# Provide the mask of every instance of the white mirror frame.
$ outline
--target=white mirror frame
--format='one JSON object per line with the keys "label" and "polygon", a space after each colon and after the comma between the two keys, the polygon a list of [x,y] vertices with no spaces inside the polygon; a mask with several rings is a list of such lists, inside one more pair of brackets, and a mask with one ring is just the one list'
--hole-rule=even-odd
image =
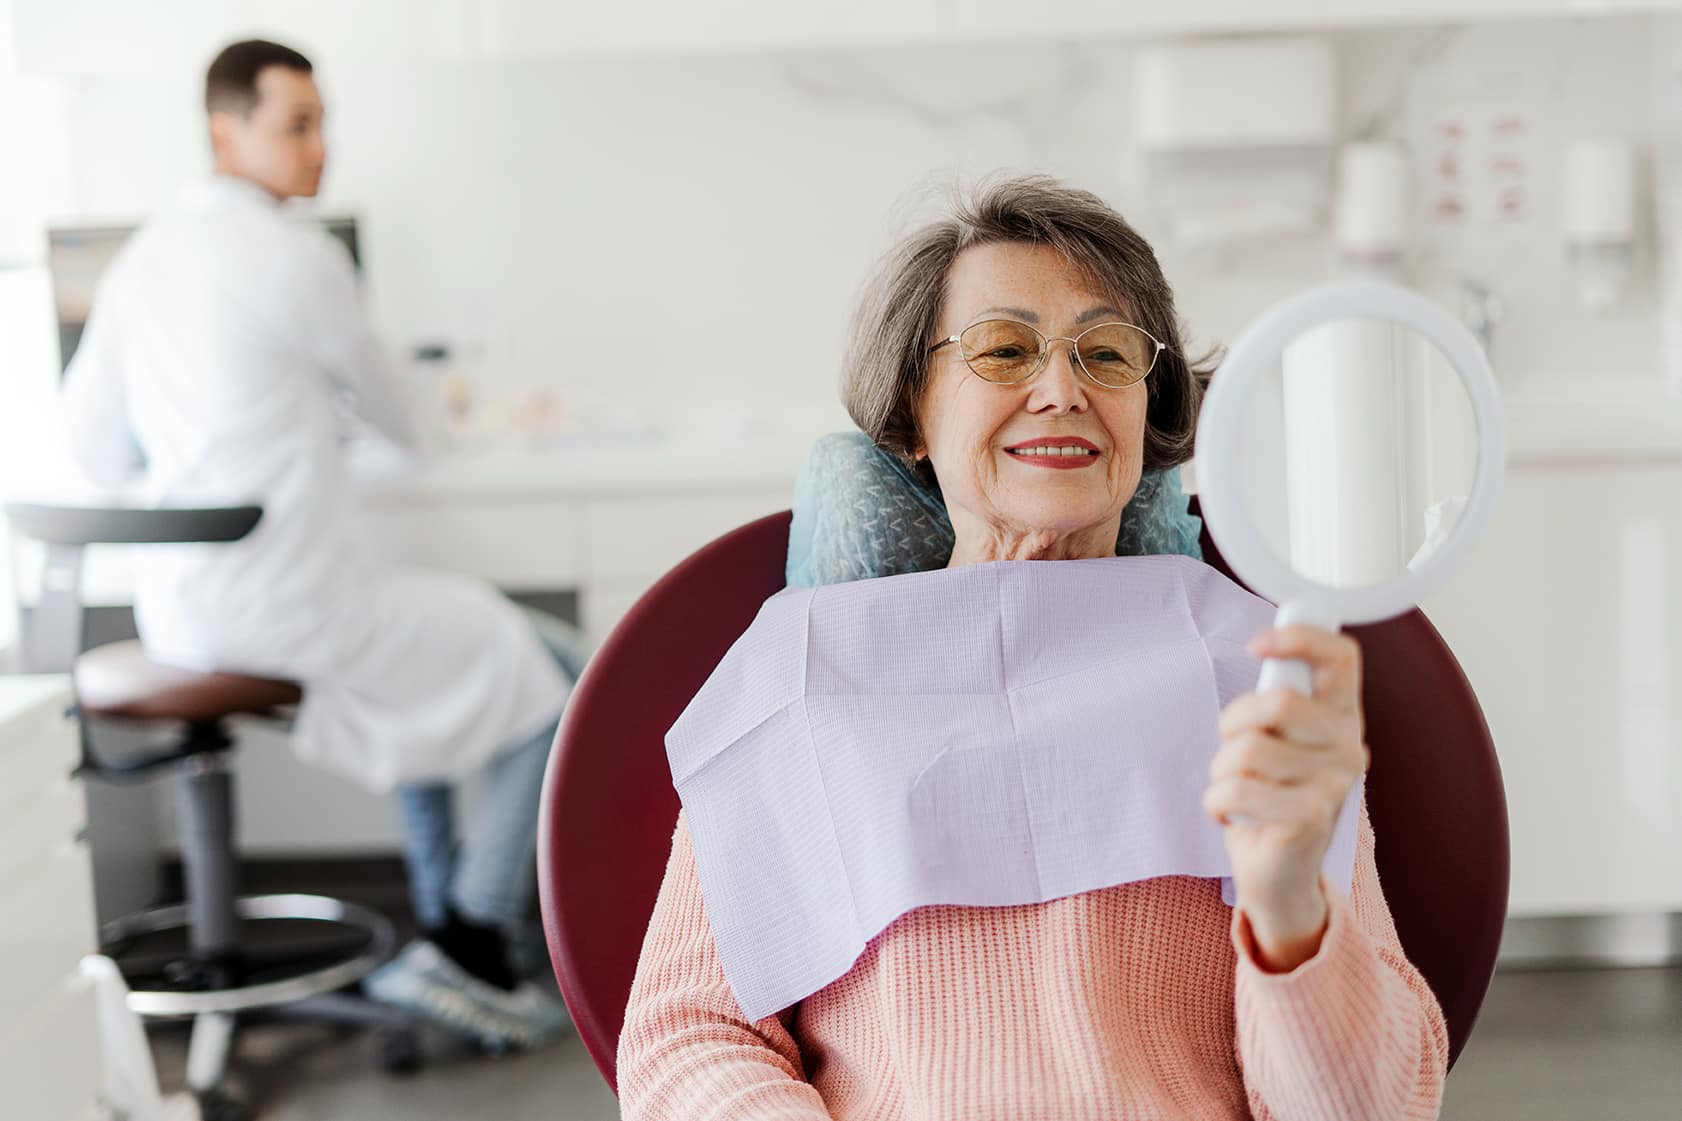
{"label": "white mirror frame", "polygon": [[[1505,429],[1499,396],[1488,360],[1472,334],[1439,306],[1413,291],[1389,284],[1364,280],[1334,283],[1304,292],[1273,307],[1250,325],[1232,345],[1212,379],[1201,410],[1196,439],[1195,468],[1201,513],[1226,563],[1258,594],[1316,617],[1352,624],[1380,621],[1409,611],[1444,584],[1465,561],[1491,517],[1506,467]],[[1280,361],[1286,345],[1306,331],[1333,322],[1356,318],[1385,320],[1416,331],[1435,344],[1457,372],[1471,399],[1479,448],[1472,490],[1459,520],[1447,538],[1418,567],[1390,581],[1369,587],[1335,588],[1306,579],[1275,554],[1244,508],[1240,439],[1248,406],[1262,381]]]}

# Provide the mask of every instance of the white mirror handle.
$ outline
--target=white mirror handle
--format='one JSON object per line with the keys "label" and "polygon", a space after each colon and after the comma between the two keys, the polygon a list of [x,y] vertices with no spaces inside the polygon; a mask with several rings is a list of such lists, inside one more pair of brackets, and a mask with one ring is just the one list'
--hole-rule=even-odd
{"label": "white mirror handle", "polygon": [[[1269,658],[1263,661],[1257,684],[1257,693],[1279,688],[1290,689],[1306,697],[1313,697],[1312,668],[1308,662],[1299,659]],[[1301,623],[1319,626],[1332,631],[1340,629],[1340,621],[1299,602],[1288,602],[1277,610],[1274,622],[1275,629]],[[1246,815],[1233,815],[1228,823],[1232,825],[1247,826],[1258,824]]]}
{"label": "white mirror handle", "polygon": [[1263,661],[1256,691],[1261,692],[1282,688],[1289,689],[1307,697],[1313,696],[1312,670],[1308,662],[1296,659],[1270,658]]}
{"label": "white mirror handle", "polygon": [[[1314,696],[1312,668],[1306,661],[1296,659],[1268,658],[1263,661],[1257,685],[1258,693],[1278,688],[1287,688],[1307,697]],[[1314,625],[1330,631],[1340,630],[1340,621],[1302,602],[1287,602],[1279,607],[1274,620],[1275,629],[1298,624]]]}

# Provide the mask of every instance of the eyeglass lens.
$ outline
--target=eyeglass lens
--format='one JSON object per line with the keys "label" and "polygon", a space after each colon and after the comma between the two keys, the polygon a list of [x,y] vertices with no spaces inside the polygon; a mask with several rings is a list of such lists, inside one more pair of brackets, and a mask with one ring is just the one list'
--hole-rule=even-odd
{"label": "eyeglass lens", "polygon": [[[1030,377],[1044,360],[1047,341],[1034,327],[1012,320],[986,320],[968,327],[958,338],[964,360],[977,375],[990,382],[1015,383]],[[1094,326],[1077,337],[1076,346],[1079,361],[1094,380],[1108,387],[1124,387],[1144,377],[1154,363],[1157,348],[1154,340],[1140,329],[1127,324],[1105,323]]]}

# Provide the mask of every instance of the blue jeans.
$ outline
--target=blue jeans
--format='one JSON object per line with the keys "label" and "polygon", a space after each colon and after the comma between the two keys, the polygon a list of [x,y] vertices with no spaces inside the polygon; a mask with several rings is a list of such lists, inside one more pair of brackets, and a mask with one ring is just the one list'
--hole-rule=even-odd
{"label": "blue jeans", "polygon": [[[443,926],[448,905],[472,923],[508,927],[527,917],[535,887],[535,854],[542,781],[557,725],[553,724],[526,740],[503,749],[484,766],[482,788],[471,827],[458,846],[454,820],[454,790],[450,783],[425,783],[399,787],[395,794],[403,824],[405,859],[415,917],[424,930]],[[563,672],[576,682],[584,657],[562,637],[545,633],[542,639]]]}

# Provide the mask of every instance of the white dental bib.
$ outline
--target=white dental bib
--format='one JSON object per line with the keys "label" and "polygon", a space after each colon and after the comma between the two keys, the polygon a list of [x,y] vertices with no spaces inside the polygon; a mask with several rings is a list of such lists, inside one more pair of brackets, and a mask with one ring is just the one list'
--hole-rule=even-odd
{"label": "white dental bib", "polygon": [[[788,1007],[844,975],[875,935],[913,908],[936,904],[1023,905],[1164,875],[1222,878],[1227,903],[1233,899],[1221,829],[1201,809],[1222,706],[1253,686],[1259,663],[1243,645],[1272,624],[1273,607],[1193,558],[1166,555],[1049,562],[1002,562],[781,592],[768,601],[666,735],[674,783],[685,808],[701,886],[722,967],[750,1022]],[[1329,881],[1347,891],[1352,883],[1360,786],[1344,805],[1323,867]]]}

